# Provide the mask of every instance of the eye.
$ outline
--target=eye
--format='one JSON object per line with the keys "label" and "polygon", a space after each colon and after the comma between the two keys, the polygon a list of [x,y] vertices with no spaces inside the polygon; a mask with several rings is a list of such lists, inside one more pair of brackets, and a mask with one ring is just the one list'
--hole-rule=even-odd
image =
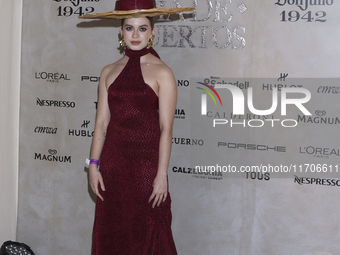
{"label": "eye", "polygon": [[143,27],[142,28],[141,26],[140,31],[143,32],[147,31],[147,28]]}
{"label": "eye", "polygon": [[127,31],[132,31],[132,27],[130,26],[126,26],[125,29]]}

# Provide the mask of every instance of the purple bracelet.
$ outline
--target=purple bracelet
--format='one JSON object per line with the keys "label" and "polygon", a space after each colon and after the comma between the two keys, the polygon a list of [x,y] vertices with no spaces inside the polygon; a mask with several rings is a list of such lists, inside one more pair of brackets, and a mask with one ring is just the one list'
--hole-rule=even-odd
{"label": "purple bracelet", "polygon": [[100,162],[96,159],[90,159],[90,163],[88,164],[95,164],[97,167],[99,163]]}

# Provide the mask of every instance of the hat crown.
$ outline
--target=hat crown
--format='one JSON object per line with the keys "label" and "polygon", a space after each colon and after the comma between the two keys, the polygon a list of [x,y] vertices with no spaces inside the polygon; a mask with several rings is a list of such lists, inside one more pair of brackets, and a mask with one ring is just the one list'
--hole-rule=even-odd
{"label": "hat crown", "polygon": [[155,0],[117,0],[116,3],[115,7],[115,11],[138,10],[143,9],[151,9],[156,7]]}
{"label": "hat crown", "polygon": [[91,19],[123,19],[127,18],[148,17],[152,17],[162,15],[169,15],[184,12],[192,12],[196,9],[192,7],[188,8],[157,8],[155,0],[116,0],[115,10],[103,13],[87,14],[80,16],[80,18]]}

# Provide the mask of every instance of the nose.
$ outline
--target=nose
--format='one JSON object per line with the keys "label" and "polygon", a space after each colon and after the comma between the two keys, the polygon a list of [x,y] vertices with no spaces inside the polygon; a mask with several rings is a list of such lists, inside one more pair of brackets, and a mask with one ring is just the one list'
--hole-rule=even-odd
{"label": "nose", "polygon": [[139,36],[138,31],[138,29],[134,29],[132,37],[133,36],[135,38]]}

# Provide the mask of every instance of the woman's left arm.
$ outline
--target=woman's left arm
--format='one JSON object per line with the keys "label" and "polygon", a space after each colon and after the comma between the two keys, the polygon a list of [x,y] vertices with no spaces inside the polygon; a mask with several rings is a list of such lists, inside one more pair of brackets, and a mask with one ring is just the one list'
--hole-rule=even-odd
{"label": "woman's left arm", "polygon": [[161,202],[166,200],[168,192],[168,181],[167,174],[171,151],[172,141],[172,134],[173,124],[177,100],[177,87],[175,78],[171,69],[165,65],[163,66],[158,79],[159,89],[158,98],[159,96],[159,111],[160,133],[161,131],[159,146],[159,154],[158,169],[156,177],[153,184],[153,191],[150,197],[149,202],[154,199],[152,207],[159,206]]}

